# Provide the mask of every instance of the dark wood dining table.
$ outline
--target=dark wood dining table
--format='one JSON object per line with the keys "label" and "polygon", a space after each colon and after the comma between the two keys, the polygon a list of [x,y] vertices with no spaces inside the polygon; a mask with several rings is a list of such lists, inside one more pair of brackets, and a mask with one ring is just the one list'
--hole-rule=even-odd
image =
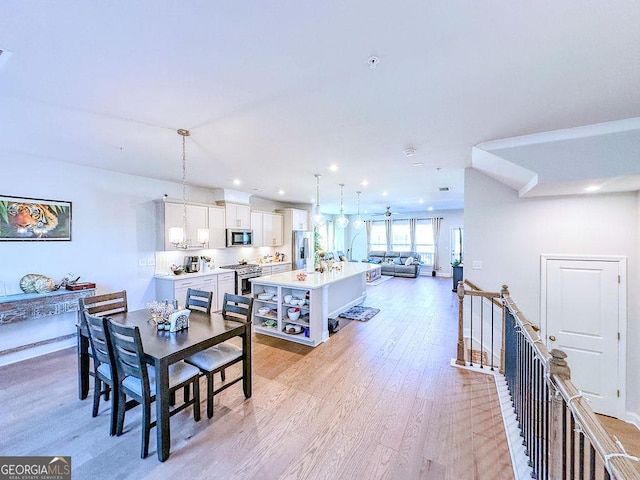
{"label": "dark wood dining table", "polygon": [[[237,336],[242,338],[243,358],[243,388],[246,399],[252,395],[251,346],[251,322],[245,323],[237,320],[225,319],[221,313],[208,314],[196,311],[191,311],[189,328],[178,332],[158,331],[156,326],[150,319],[150,314],[147,309],[109,315],[114,321],[124,325],[139,327],[146,362],[156,369],[156,385],[157,453],[159,461],[165,461],[170,455],[170,433],[169,420],[170,400],[168,384],[168,370],[170,365],[196,353]],[[81,399],[87,398],[89,385],[89,349],[88,333],[79,327],[78,344],[79,380],[79,395]]]}

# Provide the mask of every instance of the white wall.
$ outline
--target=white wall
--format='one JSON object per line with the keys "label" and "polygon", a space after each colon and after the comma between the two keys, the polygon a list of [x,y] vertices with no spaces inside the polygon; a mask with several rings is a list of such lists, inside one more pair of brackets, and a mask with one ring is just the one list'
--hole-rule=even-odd
{"label": "white wall", "polygon": [[[154,200],[161,199],[164,194],[174,198],[182,198],[182,185],[69,164],[17,156],[10,161],[4,161],[0,184],[0,191],[3,195],[68,201],[72,201],[72,242],[0,242],[0,295],[20,294],[19,280],[29,272],[43,274],[59,281],[70,272],[82,281],[96,282],[98,294],[126,289],[130,309],[143,308],[147,302],[155,299],[154,265],[139,267],[139,260],[156,259],[156,213]],[[255,259],[262,254],[273,253],[274,247],[207,250],[188,253],[194,255],[206,252],[216,260],[216,265],[234,263],[241,258]],[[26,324],[21,327],[18,323],[10,328],[0,327],[0,351],[15,345],[14,341],[6,338],[9,332],[14,336],[24,336],[19,341],[25,344],[32,338]],[[74,331],[75,314],[55,317],[55,322],[64,322],[63,326],[53,324],[45,319],[38,319],[38,325],[50,324],[52,337]],[[212,190],[187,188],[187,201],[213,203]],[[288,205],[257,198],[256,203],[262,211],[283,208]],[[169,256],[173,261],[182,263],[184,252],[172,252]]]}
{"label": "white wall", "polygon": [[[637,368],[640,363],[640,296],[633,294],[640,286],[639,268],[640,199],[637,193],[604,194],[564,197],[520,199],[514,190],[470,168],[465,171],[465,209],[464,213],[465,241],[465,277],[485,290],[498,291],[503,284],[508,285],[511,295],[531,322],[540,323],[540,254],[619,255],[628,257],[629,288],[627,339],[627,407],[630,412],[640,413],[640,381]],[[473,261],[482,261],[482,270],[470,269]]]}

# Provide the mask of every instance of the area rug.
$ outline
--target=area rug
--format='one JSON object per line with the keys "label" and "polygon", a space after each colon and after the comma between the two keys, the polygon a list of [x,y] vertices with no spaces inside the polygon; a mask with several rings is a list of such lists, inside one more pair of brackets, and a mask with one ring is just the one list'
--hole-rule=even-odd
{"label": "area rug", "polygon": [[367,285],[375,286],[385,282],[393,278],[393,276],[386,276],[386,275],[378,278],[371,282],[368,282]]}
{"label": "area rug", "polygon": [[339,315],[340,318],[344,318],[354,320],[366,322],[376,315],[380,310],[375,308],[359,306],[354,306]]}

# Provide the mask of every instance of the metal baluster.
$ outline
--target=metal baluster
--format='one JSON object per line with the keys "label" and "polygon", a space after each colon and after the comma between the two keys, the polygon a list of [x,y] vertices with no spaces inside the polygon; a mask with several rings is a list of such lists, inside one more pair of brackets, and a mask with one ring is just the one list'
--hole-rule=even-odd
{"label": "metal baluster", "polygon": [[590,452],[590,480],[595,480],[596,476],[596,453],[594,448],[592,444],[590,442],[589,454]]}
{"label": "metal baluster", "polygon": [[494,371],[494,323],[495,311],[495,307],[493,303],[493,300],[490,301],[491,313],[491,370]]}
{"label": "metal baluster", "polygon": [[575,479],[575,464],[576,460],[575,443],[576,442],[575,437],[575,429],[576,427],[575,420],[571,412],[570,419],[570,458],[571,462],[570,467],[570,479]]}
{"label": "metal baluster", "polygon": [[579,432],[579,479],[584,480],[585,468],[585,459],[584,438],[584,434],[581,432]]}
{"label": "metal baluster", "polygon": [[470,343],[469,362],[469,366],[473,366],[473,322],[474,318],[473,311],[473,301],[474,297],[470,295]]}
{"label": "metal baluster", "polygon": [[568,438],[567,423],[568,422],[567,413],[568,409],[566,404],[563,400],[562,405],[562,478],[563,480],[567,478],[567,436]]}
{"label": "metal baluster", "polygon": [[484,367],[483,363],[484,335],[484,310],[485,302],[484,297],[479,297],[480,301],[481,314],[480,315],[480,368],[483,369]]}

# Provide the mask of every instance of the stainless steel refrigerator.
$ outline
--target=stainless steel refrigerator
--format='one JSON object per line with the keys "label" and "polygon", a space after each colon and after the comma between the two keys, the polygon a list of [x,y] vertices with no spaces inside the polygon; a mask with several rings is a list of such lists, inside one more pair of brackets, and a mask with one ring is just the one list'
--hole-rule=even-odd
{"label": "stainless steel refrigerator", "polygon": [[310,231],[296,231],[294,230],[292,234],[292,266],[293,270],[306,269],[306,259],[312,255],[312,251],[310,248]]}

